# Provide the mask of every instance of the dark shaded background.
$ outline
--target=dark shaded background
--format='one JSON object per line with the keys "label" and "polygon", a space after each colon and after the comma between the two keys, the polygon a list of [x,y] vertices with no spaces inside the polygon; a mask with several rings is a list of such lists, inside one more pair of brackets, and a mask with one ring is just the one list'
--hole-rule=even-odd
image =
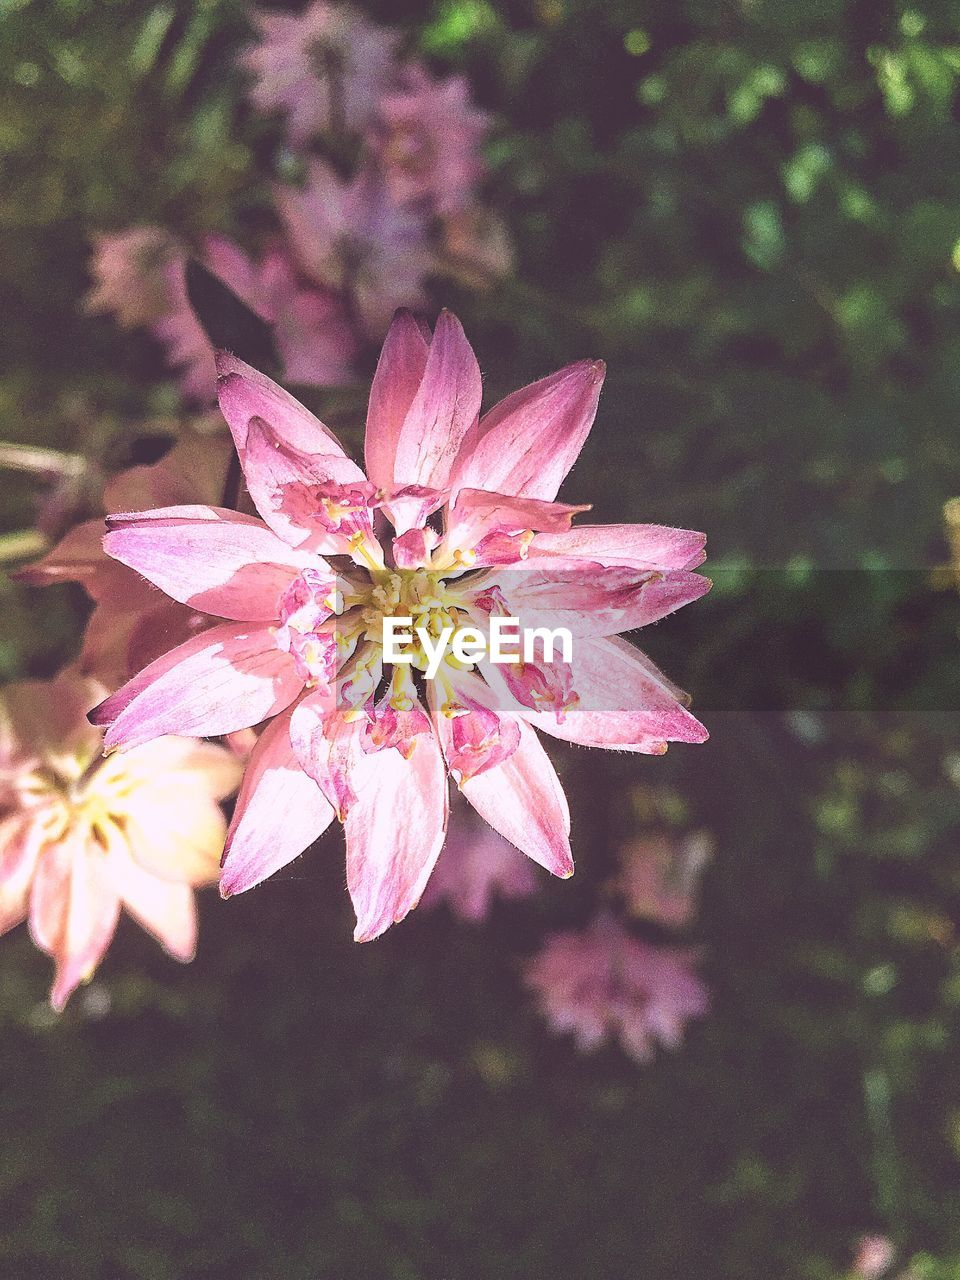
{"label": "dark shaded background", "polygon": [[[0,984],[0,1275],[26,1278],[335,1280],[582,1280],[824,1280],[840,1273],[860,1232],[890,1233],[923,1277],[960,1277],[960,963],[958,598],[930,580],[946,554],[940,508],[960,487],[960,145],[957,132],[960,4],[863,0],[402,2],[362,6],[395,23],[439,66],[466,69],[481,103],[498,114],[488,191],[517,241],[517,273],[487,295],[436,294],[460,313],[485,370],[488,400],[575,357],[602,356],[611,368],[594,434],[562,496],[594,503],[598,519],[658,521],[708,530],[718,588],[644,637],[646,649],[689,689],[713,739],[654,760],[580,751],[557,756],[571,797],[579,875],[472,928],[422,911],[372,946],[353,946],[336,838],[258,891],[224,905],[205,899],[199,959],[181,971],[127,923],[95,983],[58,1022],[44,1011],[47,964],[21,932],[4,939]],[[0,0],[2,431],[8,438],[85,452],[115,468],[148,451],[133,426],[177,403],[151,341],[81,314],[90,232],[156,220],[186,234],[256,225],[274,150],[270,131],[247,117],[231,60],[247,29],[235,0],[179,4],[156,49],[143,35],[164,5],[103,0]],[[641,1069],[612,1048],[588,1059],[548,1034],[519,985],[518,964],[548,930],[586,921],[646,786],[677,789],[690,823],[712,830],[718,846],[697,931],[715,1009],[680,1051]],[[0,675],[47,674],[75,652],[84,604],[70,589],[34,591],[0,585]],[[42,494],[19,478],[4,477],[1,550],[12,564]]]}

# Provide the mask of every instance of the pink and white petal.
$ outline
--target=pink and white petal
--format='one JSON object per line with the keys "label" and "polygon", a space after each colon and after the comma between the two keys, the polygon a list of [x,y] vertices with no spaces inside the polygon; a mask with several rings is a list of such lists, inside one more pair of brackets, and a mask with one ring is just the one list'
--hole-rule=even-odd
{"label": "pink and white petal", "polygon": [[27,916],[29,895],[38,857],[42,844],[42,824],[21,813],[16,813],[0,820],[0,934],[4,933],[22,922]]}
{"label": "pink and white petal", "polygon": [[[343,535],[328,533],[317,516],[321,502],[314,489],[321,484],[348,484],[357,470],[349,460],[335,455],[309,455],[284,444],[271,426],[262,419],[255,418],[249,423],[243,460],[244,473],[250,496],[267,525],[287,544],[329,554],[344,554],[349,542]],[[360,483],[367,483],[360,472]]]}
{"label": "pink and white petal", "polygon": [[392,545],[394,562],[398,569],[417,569],[427,565],[430,561],[431,555],[439,540],[439,536],[431,528],[411,528],[400,536],[393,539]]}
{"label": "pink and white petal", "polygon": [[594,420],[605,371],[604,362],[587,360],[578,362],[511,394],[491,409],[465,438],[451,478],[450,488],[483,488],[517,496],[552,500],[580,452]]}
{"label": "pink and white petal", "polygon": [[365,437],[365,461],[367,475],[371,481],[384,490],[393,489],[395,457],[402,427],[423,379],[429,350],[429,337],[425,338],[420,326],[410,311],[400,310],[395,316],[383,344],[370,392]]}
{"label": "pink and white petal", "polygon": [[212,884],[217,880],[226,831],[226,822],[222,809],[204,788],[200,781],[184,782],[175,775],[171,779],[160,778],[154,786],[143,785],[132,789],[127,800],[125,828],[131,856],[155,878],[198,886]]}
{"label": "pink and white petal", "polygon": [[186,882],[156,877],[131,856],[122,838],[117,836],[102,855],[107,861],[110,877],[123,905],[138,923],[157,940],[172,957],[183,962],[192,960],[196,951],[197,928],[196,906],[193,888]]}
{"label": "pink and white petal", "polygon": [[534,712],[515,702],[497,665],[483,663],[483,674],[507,707],[514,701],[512,710],[537,728],[557,738],[586,745],[652,754],[664,754],[669,741],[703,743],[710,735],[682,703],[686,696],[660,672],[647,656],[619,637],[603,638],[580,637],[573,643],[572,686],[580,698],[579,705],[568,710],[560,723],[550,713]]}
{"label": "pink and white petal", "polygon": [[301,569],[315,564],[315,557],[293,550],[258,519],[221,508],[205,507],[183,507],[138,514],[108,517],[109,532],[103,540],[104,551],[114,559],[132,568],[175,600],[200,611],[239,621],[272,621],[278,617],[278,598]]}
{"label": "pink and white petal", "polygon": [[700,575],[683,570],[664,572],[619,567],[605,569],[592,565],[593,573],[582,569],[576,572],[533,568],[521,573],[508,569],[492,579],[486,575],[482,590],[489,591],[492,582],[499,588],[511,614],[519,618],[521,628],[566,628],[576,637],[613,635],[643,627],[660,619],[704,595],[710,588],[711,582]]}
{"label": "pink and white petal", "polygon": [[71,831],[59,843],[46,846],[39,858],[30,897],[29,920],[31,936],[38,947],[52,956],[56,964],[55,980],[51,992],[51,1004],[59,1013],[75,988],[91,977],[114,935],[120,908],[119,896],[112,882],[103,850],[99,846],[90,848],[82,832]]}
{"label": "pink and white petal", "polygon": [[334,810],[316,783],[303,769],[290,741],[290,711],[276,717],[266,728],[250,756],[226,841],[220,887],[224,897],[244,891],[260,883],[297,857],[318,839],[334,819]]}
{"label": "pink and white petal", "polygon": [[260,418],[270,425],[282,442],[289,447],[308,453],[340,456],[345,468],[347,463],[353,471],[344,482],[364,479],[362,470],[349,460],[336,436],[298,401],[269,378],[229,353],[220,351],[216,357],[220,408],[229,426],[241,458],[246,447],[249,424],[253,418]]}
{"label": "pink and white petal", "polygon": [[290,738],[296,756],[305,772],[315,781],[342,822],[356,799],[356,767],[365,755],[363,748],[366,720],[362,718],[347,720],[335,706],[336,690],[332,687],[319,689],[301,700],[293,710],[290,723]]}
{"label": "pink and white petal", "polygon": [[584,561],[596,563],[606,567],[623,566],[664,570],[691,570],[704,562],[706,535],[695,531],[655,525],[633,524],[577,526],[566,532],[545,532],[537,534],[528,550],[529,567],[539,566],[539,562],[557,557],[565,562],[552,566],[559,569],[585,568]]}
{"label": "pink and white petal", "polygon": [[574,505],[551,502],[533,498],[519,498],[500,493],[470,488],[461,488],[449,512],[445,542],[453,548],[473,548],[486,535],[493,533],[515,534],[527,530],[567,531],[574,516],[590,509],[589,505]]}
{"label": "pink and white petal", "polygon": [[304,685],[291,656],[277,649],[271,627],[226,623],[205,631],[160,658],[89,714],[93,724],[108,725],[104,747],[132,747],[170,733],[191,736],[217,736],[255,725],[289,706]]}
{"label": "pink and white petal", "polygon": [[460,789],[470,804],[491,827],[552,874],[566,879],[573,874],[573,861],[569,843],[570,817],[566,798],[556,772],[534,730],[523,721],[519,721],[520,741],[515,751],[505,761],[463,782]]}
{"label": "pink and white petal", "polygon": [[347,815],[345,826],[348,887],[357,917],[355,941],[371,941],[404,917],[417,905],[444,842],[449,804],[446,770],[439,744],[432,733],[417,736],[416,746],[408,759],[393,748],[365,757],[355,770],[358,775],[357,799]]}
{"label": "pink and white petal", "polygon": [[197,786],[213,800],[223,800],[236,790],[243,772],[242,755],[234,750],[192,738],[171,735],[151,741],[124,754],[121,766],[127,779],[155,787],[161,775],[174,786]]}
{"label": "pink and white petal", "polygon": [[459,322],[449,311],[442,311],[437,322],[420,384],[397,436],[393,479],[398,486],[415,485],[445,490],[463,438],[477,422],[482,395],[481,374],[474,354]]}

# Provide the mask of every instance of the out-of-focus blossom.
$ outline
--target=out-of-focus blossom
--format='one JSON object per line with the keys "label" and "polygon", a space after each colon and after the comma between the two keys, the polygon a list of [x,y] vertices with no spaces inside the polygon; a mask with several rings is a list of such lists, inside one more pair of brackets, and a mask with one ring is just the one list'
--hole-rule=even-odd
{"label": "out-of-focus blossom", "polygon": [[[188,253],[174,238],[156,227],[98,237],[92,271],[99,282],[86,301],[89,309],[114,311],[126,325],[146,324],[165,348],[169,365],[177,371],[187,397],[207,402],[215,397],[216,373],[213,348],[189,301],[186,273]],[[300,279],[288,254],[278,245],[268,246],[261,259],[253,259],[226,237],[210,234],[202,243],[199,260],[260,318],[273,326],[277,350],[288,380],[314,385],[339,385],[351,380],[357,344],[339,299],[331,291]]]}
{"label": "out-of-focus blossom", "polygon": [[[592,426],[604,372],[601,362],[583,360],[509,396],[480,419],[480,368],[458,321],[445,311],[432,334],[409,314],[399,314],[386,340],[371,391],[365,444],[366,474],[350,459],[329,430],[276,384],[230,355],[220,358],[220,406],[231,428],[258,519],[215,506],[174,507],[108,516],[107,552],[181,604],[225,620],[158,659],[96,710],[109,747],[130,747],[170,732],[217,736],[270,721],[250,757],[228,840],[222,892],[247,890],[298,855],[338,816],[345,823],[348,885],[357,914],[357,940],[376,937],[418,903],[446,836],[449,770],[467,801],[496,831],[554,874],[573,873],[566,796],[535,730],[588,745],[662,755],[669,741],[702,742],[708,736],[673,685],[619,634],[657,620],[702,595],[710,583],[691,570],[703,561],[703,534],[648,525],[569,527],[579,508],[553,500]],[[489,639],[492,617],[504,603],[521,613],[546,608],[577,636],[572,662],[549,663],[540,655],[508,668],[446,658],[418,690],[412,674],[428,669],[426,649],[418,640],[405,663],[384,656],[384,619],[416,615],[428,635],[474,627]]]}
{"label": "out-of-focus blossom", "polygon": [[182,738],[162,738],[122,756],[101,757],[101,735],[88,724],[85,713],[104,691],[94,683],[70,672],[50,681],[27,681],[0,690],[0,933],[28,919],[33,942],[56,961],[51,1003],[59,1011],[78,984],[90,978],[110,943],[123,907],[177,959],[190,960],[195,951],[196,921],[193,887],[215,881],[226,823],[218,803],[236,787],[240,770],[235,757],[221,747]]}
{"label": "out-of-focus blossom", "polygon": [[610,916],[601,915],[585,931],[554,934],[525,967],[525,982],[536,995],[545,1018],[557,1033],[572,1032],[580,1049],[590,1051],[615,1038],[629,1055],[641,1062],[649,1060],[657,1044],[673,1050],[680,1046],[686,1022],[707,1014],[709,1002],[707,990],[694,971],[695,952],[656,947],[635,938]]}
{"label": "out-of-focus blossom", "polygon": [[261,11],[252,15],[260,38],[244,55],[243,64],[254,78],[249,94],[254,105],[264,112],[280,111],[286,115],[288,139],[296,146],[308,142],[322,131],[338,135],[345,131],[362,132],[395,72],[395,53],[400,34],[378,27],[349,5],[316,0],[301,14]]}
{"label": "out-of-focus blossom", "polygon": [[123,327],[152,326],[170,310],[168,267],[180,252],[174,237],[160,227],[144,226],[95,236],[90,268],[94,283],[86,298],[87,309],[95,313],[112,312]]}
{"label": "out-of-focus blossom", "polygon": [[[67,581],[80,583],[95,603],[84,636],[78,667],[113,689],[165,650],[212,624],[210,617],[161,595],[139,575],[107,556],[103,549],[104,520],[92,519],[74,527],[43,558],[21,570],[16,577],[33,585]],[[197,429],[187,428],[172,449],[158,463],[132,468],[113,477],[104,488],[103,505],[108,510],[190,502],[215,503],[222,499],[232,448],[224,432],[210,430],[212,424],[199,420]]]}
{"label": "out-of-focus blossom", "polygon": [[690,923],[696,915],[699,885],[702,874],[712,855],[712,841],[706,832],[696,832],[681,836],[658,832],[635,838],[622,847],[619,852],[621,868],[617,883],[628,913],[635,917],[655,920],[670,927],[680,928]]}
{"label": "out-of-focus blossom", "polygon": [[479,207],[473,207],[450,214],[441,221],[441,236],[440,267],[445,273],[470,288],[480,290],[489,288],[513,269],[514,261],[512,244],[504,221],[495,212]]}
{"label": "out-of-focus blossom", "polygon": [[366,335],[378,339],[386,330],[395,310],[402,307],[417,308],[425,305],[424,280],[436,265],[425,221],[419,212],[396,204],[376,171],[366,166],[350,181],[343,181],[328,165],[317,159],[310,164],[307,183],[301,188],[279,187],[275,190],[276,203],[293,253],[301,270],[320,284],[349,296]]}
{"label": "out-of-focus blossom", "polygon": [[403,88],[384,96],[379,105],[378,117],[370,138],[390,195],[400,204],[423,202],[438,213],[446,214],[465,209],[473,202],[476,184],[485,170],[479,149],[489,125],[489,116],[472,106],[468,82],[461,75],[435,81],[418,65],[406,70]]}
{"label": "out-of-focus blossom", "polygon": [[881,1280],[893,1265],[896,1257],[896,1252],[892,1242],[886,1237],[879,1235],[869,1235],[862,1238],[859,1243],[857,1253],[853,1263],[853,1276],[858,1280]]}
{"label": "out-of-focus blossom", "polygon": [[496,895],[510,900],[525,897],[536,891],[537,883],[530,860],[489,826],[465,819],[453,824],[422,901],[423,907],[432,907],[445,900],[461,919],[478,923],[486,917]]}

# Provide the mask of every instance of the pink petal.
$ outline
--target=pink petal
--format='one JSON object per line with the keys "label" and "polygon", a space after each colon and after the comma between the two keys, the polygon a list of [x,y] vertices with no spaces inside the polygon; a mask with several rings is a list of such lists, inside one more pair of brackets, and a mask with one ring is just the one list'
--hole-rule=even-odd
{"label": "pink petal", "polygon": [[94,583],[107,565],[103,555],[102,542],[104,527],[102,519],[93,519],[77,525],[66,533],[62,539],[40,559],[25,566],[12,575],[15,580],[38,586],[60,581],[78,581],[84,584]]}
{"label": "pink petal", "polygon": [[519,496],[552,500],[581,450],[594,419],[605,370],[603,361],[581,361],[511,394],[490,410],[465,439],[451,479],[451,488],[481,488]]}
{"label": "pink petal", "polygon": [[221,893],[224,897],[244,891],[260,883],[299,855],[319,838],[334,819],[334,810],[316,783],[302,768],[290,741],[290,711],[277,716],[266,728],[250,756],[226,842],[221,880]]}
{"label": "pink petal", "polygon": [[420,385],[397,435],[393,479],[397,485],[417,485],[445,489],[462,441],[478,418],[482,394],[481,374],[474,354],[459,322],[450,312],[442,311],[434,332]]}
{"label": "pink petal", "polygon": [[665,570],[693,569],[704,561],[706,536],[698,532],[655,525],[621,524],[617,525],[579,525],[566,532],[547,532],[538,534],[531,543],[528,554],[528,567],[556,556],[571,563],[562,563],[552,566],[559,569],[583,568],[576,561],[596,562],[604,566],[624,566]]}
{"label": "pink petal", "polygon": [[[658,620],[704,595],[711,588],[710,580],[686,571],[661,572],[620,567],[604,569],[595,566],[592,574],[582,569],[577,572],[530,569],[525,567],[523,571],[501,571],[495,580],[512,615],[518,617],[522,628],[568,628],[573,636],[606,636],[640,628]],[[486,577],[483,590],[489,590],[492,581]]]}
{"label": "pink petal", "polygon": [[565,879],[573,874],[573,861],[569,843],[570,817],[566,798],[553,766],[533,729],[519,720],[520,734],[519,745],[509,758],[489,770],[475,775],[461,784],[462,794],[487,823],[518,848],[553,874]]}
{"label": "pink petal", "polygon": [[355,771],[358,775],[357,798],[345,821],[348,887],[357,917],[355,941],[370,941],[384,932],[392,923],[399,922],[418,902],[444,842],[448,812],[446,771],[438,742],[431,733],[417,737],[416,748],[408,760],[393,748],[364,757]]}
{"label": "pink petal", "polygon": [[106,855],[113,884],[125,907],[144,929],[153,935],[171,956],[185,963],[195,955],[197,926],[194,892],[189,884],[154,876],[132,859],[123,844],[119,841],[112,844]]}
{"label": "pink petal", "polygon": [[505,494],[470,488],[461,488],[449,512],[445,542],[453,548],[462,549],[474,548],[484,536],[494,533],[516,534],[528,530],[568,530],[573,516],[589,509],[589,505],[576,506],[528,498],[516,498]]}
{"label": "pink petal", "polygon": [[425,338],[420,326],[410,312],[402,310],[397,312],[384,341],[370,393],[365,436],[365,461],[368,478],[383,489],[393,488],[396,451],[404,422],[423,379],[429,350],[429,336]]}
{"label": "pink petal", "polygon": [[[664,754],[669,741],[701,743],[710,735],[682,704],[683,695],[644,654],[620,638],[578,638],[573,645],[573,688],[580,698],[579,705],[568,710],[560,723],[552,714],[529,711],[517,702],[512,709],[533,725],[555,737],[589,746],[607,747],[649,754]],[[511,696],[497,666],[486,662],[483,675],[510,706]]]}
{"label": "pink petal", "polygon": [[272,621],[278,617],[278,598],[301,568],[314,564],[315,557],[295,552],[258,519],[220,508],[198,506],[173,508],[107,517],[111,531],[103,540],[104,550],[113,558],[135,570],[175,600],[205,612],[240,621]]}
{"label": "pink petal", "polygon": [[29,892],[42,842],[42,825],[22,813],[16,813],[0,820],[0,935],[22,922],[27,916]]}
{"label": "pink petal", "polygon": [[345,469],[348,463],[353,472],[343,481],[364,479],[361,469],[351,462],[333,433],[301,404],[272,380],[227,352],[217,352],[218,396],[221,410],[230,428],[242,460],[250,420],[256,417],[266,421],[285,445],[309,453],[340,457]]}
{"label": "pink petal", "polygon": [[494,696],[488,686],[475,674],[450,668],[449,675],[455,698],[448,701],[442,701],[435,681],[428,682],[428,695],[434,727],[449,769],[459,786],[475,775],[491,769],[506,760],[519,747],[521,732],[516,716],[501,714],[495,707]]}
{"label": "pink petal", "polygon": [[[158,773],[151,785],[145,783],[133,788],[126,803],[125,831],[131,854],[138,864],[154,878],[198,886],[214,883],[217,878],[226,829],[226,822],[221,808],[204,788],[202,782],[174,774],[168,777]],[[149,750],[153,742],[134,749],[131,753]]]}
{"label": "pink petal", "polygon": [[114,934],[120,907],[119,897],[112,883],[105,856],[99,847],[89,849],[83,835],[70,831],[59,844],[47,845],[38,862],[30,900],[30,931],[36,945],[53,957],[56,963],[56,975],[50,998],[54,1009],[61,1011],[74,988],[92,975]]}
{"label": "pink petal", "polygon": [[348,720],[335,707],[335,688],[319,690],[305,697],[293,711],[290,726],[291,742],[300,765],[317,784],[343,821],[356,798],[353,776],[357,765],[364,756],[362,745],[365,733],[365,724],[362,719]]}
{"label": "pink petal", "polygon": [[201,633],[156,661],[90,713],[93,724],[109,725],[104,741],[106,747],[131,747],[169,733],[190,736],[217,736],[257,724],[287,707],[304,686],[291,657],[278,650],[270,627],[228,622]]}
{"label": "pink petal", "polygon": [[359,484],[366,484],[364,477],[349,459],[333,454],[309,455],[283,443],[274,429],[262,419],[253,418],[248,425],[243,461],[244,473],[250,495],[264,520],[283,541],[294,547],[307,547],[330,554],[344,554],[348,545],[347,537],[329,533],[318,516],[321,504],[316,486],[349,484],[359,474]]}

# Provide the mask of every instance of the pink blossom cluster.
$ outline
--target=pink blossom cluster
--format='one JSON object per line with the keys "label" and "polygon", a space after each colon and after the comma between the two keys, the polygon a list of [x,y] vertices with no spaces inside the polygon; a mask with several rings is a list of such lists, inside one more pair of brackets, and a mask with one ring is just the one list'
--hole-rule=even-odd
{"label": "pink blossom cluster", "polygon": [[652,827],[626,842],[619,851],[619,871],[607,889],[617,908],[605,908],[586,929],[555,934],[526,965],[525,978],[550,1026],[557,1032],[572,1032],[580,1049],[592,1050],[609,1040],[617,1040],[628,1054],[639,1061],[647,1061],[657,1043],[672,1049],[678,1047],[686,1021],[706,1014],[709,994],[695,971],[697,952],[692,947],[658,946],[634,936],[627,924],[631,920],[651,921],[670,929],[686,929],[696,920],[700,877],[713,851],[709,835],[702,831],[680,834],[663,827]]}
{"label": "pink blossom cluster", "polygon": [[484,173],[481,150],[490,119],[472,105],[468,84],[460,75],[437,79],[419,63],[400,58],[398,33],[375,25],[348,5],[317,0],[302,13],[253,12],[256,41],[241,54],[240,63],[255,109],[281,118],[286,148],[298,155],[304,175],[302,183],[275,182],[270,189],[274,229],[252,254],[222,235],[208,235],[190,246],[162,227],[144,226],[95,236],[89,310],[114,313],[124,327],[147,327],[163,346],[189,400],[212,401],[216,385],[213,349],[187,298],[186,266],[191,254],[271,327],[285,380],[324,387],[353,382],[357,356],[366,343],[382,339],[395,308],[425,306],[427,277],[446,272],[476,287],[510,269],[509,241],[500,221],[477,203],[477,186]]}

